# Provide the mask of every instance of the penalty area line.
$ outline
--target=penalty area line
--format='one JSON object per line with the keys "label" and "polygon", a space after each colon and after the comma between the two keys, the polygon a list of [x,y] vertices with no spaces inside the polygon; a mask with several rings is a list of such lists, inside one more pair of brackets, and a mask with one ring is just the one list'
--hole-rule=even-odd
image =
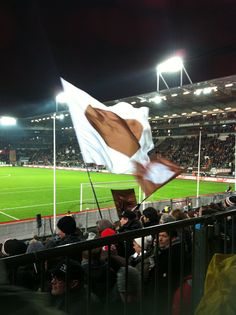
{"label": "penalty area line", "polygon": [[11,218],[15,220],[20,220],[20,219],[12,216],[1,211],[0,210],[0,214],[4,215]]}

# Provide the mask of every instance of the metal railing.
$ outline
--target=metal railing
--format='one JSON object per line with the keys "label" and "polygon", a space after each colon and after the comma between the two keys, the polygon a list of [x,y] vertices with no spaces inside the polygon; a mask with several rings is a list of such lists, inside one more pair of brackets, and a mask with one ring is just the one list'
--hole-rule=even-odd
{"label": "metal railing", "polygon": [[[93,313],[90,308],[93,291],[94,272],[93,271],[93,249],[108,246],[106,258],[106,281],[105,290],[101,307],[103,313],[108,314],[112,312],[112,303],[110,286],[111,280],[110,270],[114,268],[113,259],[112,244],[120,244],[124,245],[125,253],[122,262],[125,269],[125,284],[126,292],[124,292],[123,314],[127,314],[130,312],[129,305],[129,298],[127,291],[129,281],[129,270],[128,266],[129,260],[128,246],[133,239],[142,237],[142,248],[140,278],[141,294],[139,299],[135,301],[135,305],[138,306],[140,314],[164,314],[160,306],[163,301],[158,300],[159,294],[165,288],[160,288],[159,278],[158,253],[157,246],[155,243],[152,257],[155,262],[149,282],[145,284],[144,274],[145,262],[144,241],[144,237],[150,235],[155,236],[158,240],[158,234],[162,232],[167,232],[170,234],[177,231],[180,241],[178,261],[173,261],[174,249],[171,243],[168,250],[168,256],[167,260],[168,268],[168,277],[165,300],[166,309],[165,315],[173,314],[173,293],[171,289],[172,284],[175,277],[173,265],[174,263],[179,265],[178,273],[179,285],[179,306],[180,310],[179,314],[186,314],[184,309],[186,303],[184,293],[186,255],[185,256],[186,247],[185,230],[190,231],[191,237],[191,258],[190,269],[188,274],[191,279],[191,298],[189,302],[191,311],[189,314],[193,314],[196,307],[200,300],[203,293],[205,275],[207,268],[209,262],[214,253],[235,253],[236,247],[235,221],[236,209],[195,218],[178,221],[118,234],[109,237],[93,239],[40,251],[34,253],[2,258],[1,260],[5,265],[10,276],[11,283],[16,283],[18,267],[23,266],[37,265],[37,269],[39,276],[39,282],[38,289],[43,292],[49,291],[48,268],[56,258],[65,258],[69,266],[71,257],[80,261],[82,252],[88,250],[88,273],[86,285],[87,289],[87,314]],[[66,284],[66,297],[65,310],[67,311],[70,305],[68,304],[70,292]],[[147,287],[149,291],[147,295]]]}

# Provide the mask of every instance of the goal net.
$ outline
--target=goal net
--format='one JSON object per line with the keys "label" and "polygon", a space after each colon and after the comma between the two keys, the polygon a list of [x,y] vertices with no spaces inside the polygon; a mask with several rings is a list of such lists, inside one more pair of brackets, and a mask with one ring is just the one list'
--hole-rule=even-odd
{"label": "goal net", "polygon": [[[94,190],[96,194],[100,209],[101,208],[111,208],[115,207],[115,205],[112,194],[111,189],[115,190],[130,189],[134,189],[137,201],[137,202],[141,202],[143,196],[140,187],[136,181],[130,180],[124,181],[101,182],[94,182],[93,184]],[[89,183],[81,183],[80,188],[80,211],[84,210],[93,209],[98,209],[92,188]]]}

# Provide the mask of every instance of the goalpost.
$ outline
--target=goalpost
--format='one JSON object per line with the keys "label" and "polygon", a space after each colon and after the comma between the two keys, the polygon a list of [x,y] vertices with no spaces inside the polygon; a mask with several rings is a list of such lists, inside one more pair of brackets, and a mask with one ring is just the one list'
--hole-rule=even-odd
{"label": "goalpost", "polygon": [[[94,182],[93,185],[99,204],[100,208],[111,207],[115,207],[114,201],[112,196],[111,189],[134,189],[137,201],[139,203],[144,199],[143,194],[140,187],[136,181],[132,180],[128,180],[124,181],[120,181],[102,182]],[[90,183],[81,183],[80,188],[80,211],[84,210],[93,209],[97,208],[96,202],[92,190]]]}

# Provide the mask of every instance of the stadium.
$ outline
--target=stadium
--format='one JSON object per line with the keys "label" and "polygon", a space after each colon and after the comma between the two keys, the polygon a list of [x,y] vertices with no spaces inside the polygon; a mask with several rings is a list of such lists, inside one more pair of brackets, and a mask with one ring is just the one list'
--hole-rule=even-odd
{"label": "stadium", "polygon": [[[136,107],[148,106],[149,110],[149,120],[155,145],[154,151],[183,167],[185,171],[184,175],[197,175],[198,167],[199,134],[201,130],[201,150],[200,173],[201,177],[210,177],[210,181],[201,181],[200,188],[200,195],[223,192],[227,189],[227,185],[234,182],[235,166],[234,148],[235,144],[235,89],[236,75],[209,81],[162,90],[160,93],[154,92],[104,103],[108,106],[124,101]],[[40,116],[24,118],[18,118],[16,126],[1,126],[1,151],[0,155],[2,184],[1,190],[2,202],[0,218],[1,222],[17,219],[35,218],[36,214],[41,213],[43,217],[53,215],[53,124],[54,112]],[[85,167],[68,109],[65,104],[59,104],[60,109],[57,113],[56,126],[57,203],[57,213],[62,214],[70,211],[75,213],[82,210],[96,208]],[[132,175],[117,175],[104,173],[90,164],[92,180],[99,198],[100,208],[115,206],[109,188],[109,182],[114,183],[110,188],[117,189],[127,188],[127,180],[135,188],[138,201],[142,198]],[[196,195],[196,180],[180,180],[176,179],[156,192],[148,201],[189,197]],[[80,190],[86,185],[86,193]],[[82,201],[79,195],[83,193]],[[217,181],[211,181],[217,177]]]}
{"label": "stadium", "polygon": [[[157,153],[180,166],[184,170],[179,176],[162,187],[146,199],[132,174],[109,174],[104,166],[84,163],[68,109],[66,104],[57,104],[57,110],[44,115],[16,119],[17,124],[7,125],[2,117],[0,126],[1,140],[0,156],[1,198],[0,220],[1,224],[2,255],[12,282],[26,290],[47,292],[50,282],[52,296],[57,295],[57,282],[65,283],[65,304],[62,309],[71,314],[73,306],[79,307],[72,297],[80,298],[86,309],[80,314],[91,314],[98,310],[110,312],[113,306],[113,276],[117,274],[117,289],[122,298],[118,301],[118,310],[122,311],[124,306],[129,313],[134,310],[148,311],[151,315],[157,308],[160,315],[174,314],[174,308],[179,310],[179,314],[193,314],[194,309],[204,307],[204,300],[198,305],[203,293],[199,288],[203,288],[205,272],[209,261],[215,252],[231,253],[235,250],[234,219],[235,201],[233,193],[235,189],[235,111],[236,75],[203,82],[179,86],[154,92],[106,102],[106,107],[122,102],[127,102],[137,108],[145,106],[149,107],[149,119],[155,148],[150,153]],[[133,189],[136,203],[142,203],[139,209],[140,221],[136,219],[136,214],[123,205],[119,210],[111,191]],[[88,292],[81,297],[81,289],[71,283],[83,283],[81,266],[86,277]],[[153,211],[161,217],[152,224],[147,224],[144,211]],[[150,262],[162,261],[162,275]],[[163,233],[169,240],[168,246],[161,247]],[[157,238],[160,246],[159,252],[153,252]],[[58,267],[54,262],[62,257],[67,257]],[[55,267],[51,272],[51,283],[48,277],[51,265]],[[100,306],[93,299],[93,294],[99,298]],[[56,226],[61,236],[54,236]],[[172,275],[166,280],[166,273]],[[166,257],[161,258],[162,250]],[[148,274],[145,266],[148,262]]]}

